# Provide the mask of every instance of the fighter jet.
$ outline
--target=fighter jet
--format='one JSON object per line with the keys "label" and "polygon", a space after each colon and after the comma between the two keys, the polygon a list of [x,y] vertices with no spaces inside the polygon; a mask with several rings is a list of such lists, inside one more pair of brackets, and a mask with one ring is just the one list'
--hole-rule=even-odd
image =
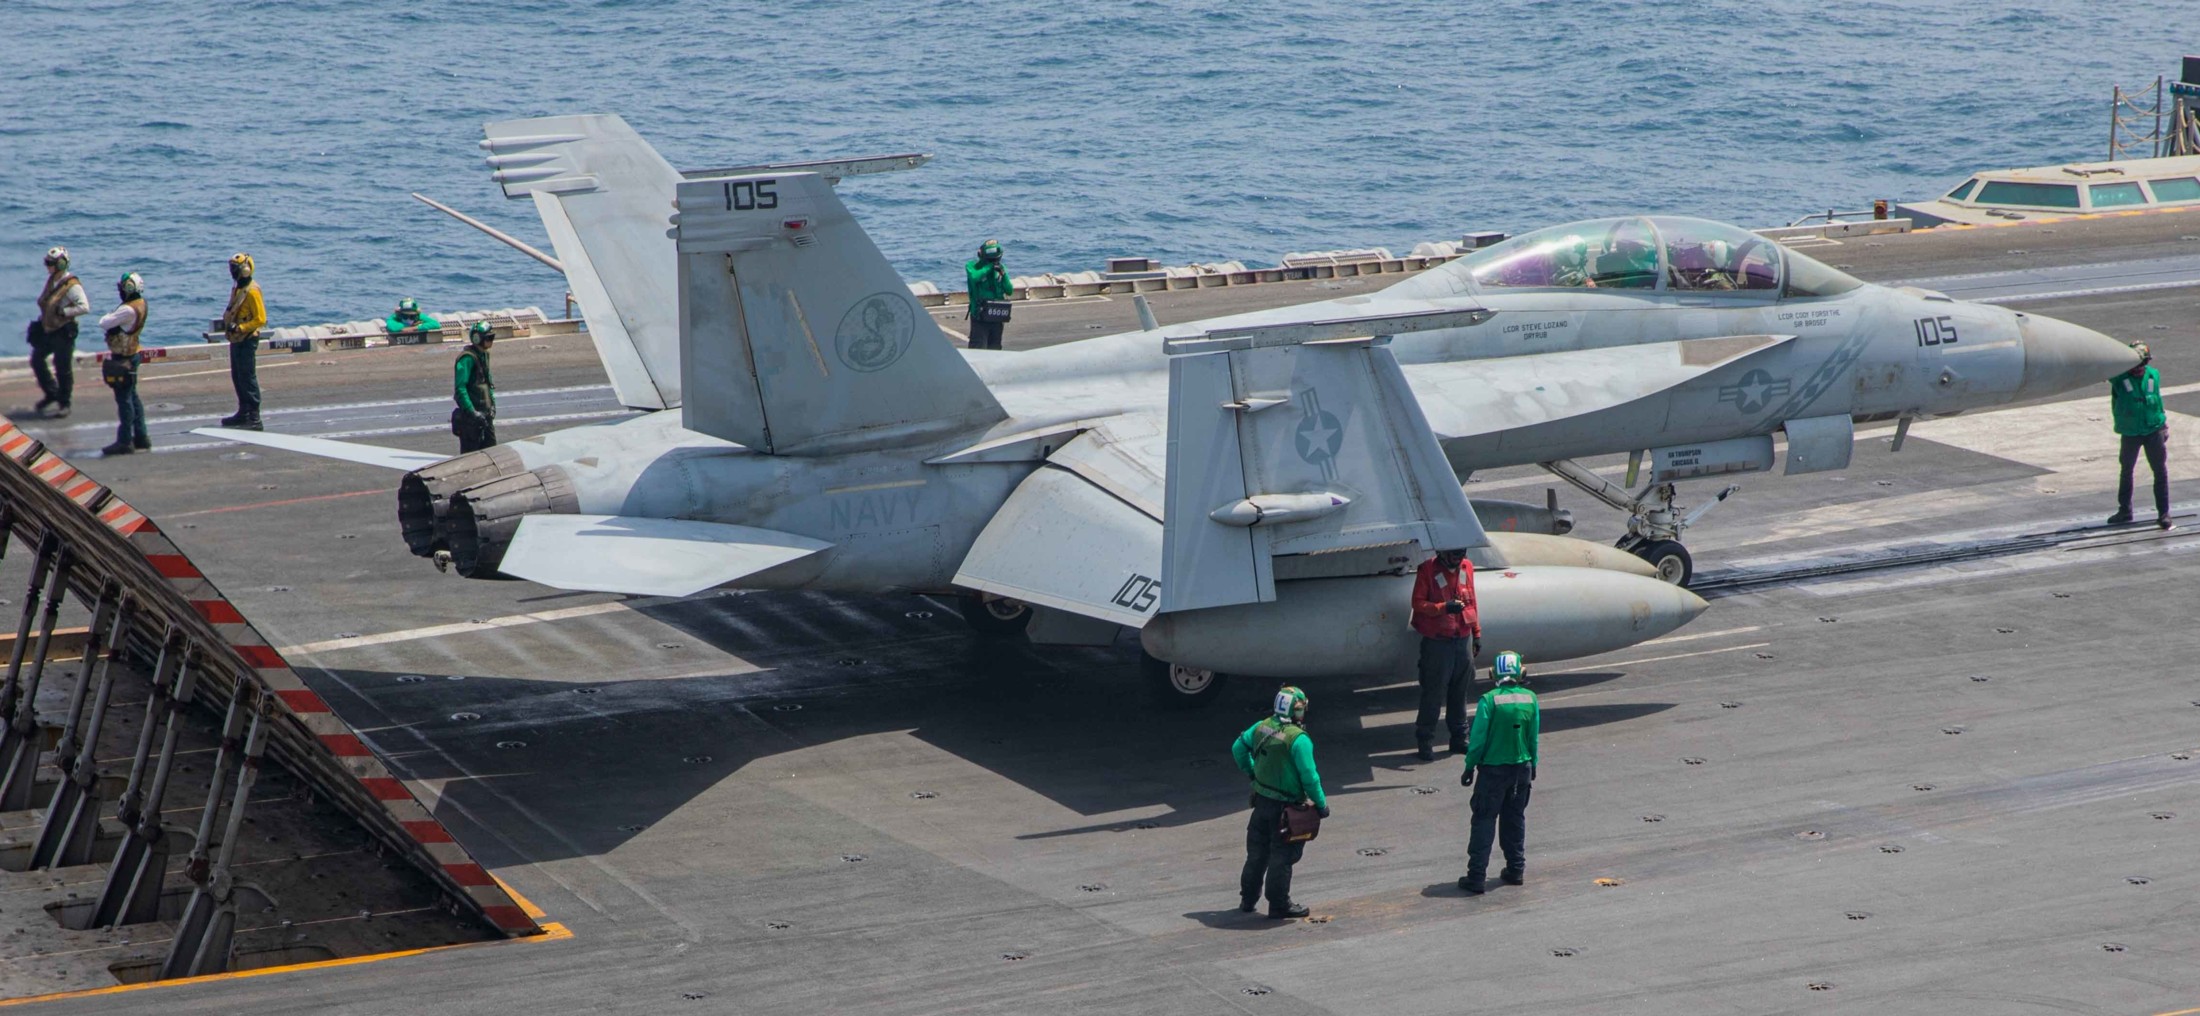
{"label": "fighter jet", "polygon": [[[623,402],[666,410],[607,425],[572,428],[453,458],[271,434],[206,430],[224,437],[404,469],[398,512],[410,547],[472,576],[511,575],[566,589],[680,596],[719,586],[964,594],[974,625],[1025,628],[1038,643],[1104,643],[1135,627],[1165,698],[1204,701],[1225,671],[1287,677],[1392,671],[1412,656],[1404,595],[1413,563],[1444,544],[1468,547],[1481,569],[1485,643],[1549,661],[1610,651],[1670,632],[1706,606],[1680,586],[1689,571],[1676,480],[1771,467],[1783,432],[1788,473],[1845,467],[1856,422],[1949,414],[2100,382],[2135,362],[2123,344],[2075,325],[1926,292],[1872,286],[1744,230],[1696,219],[1624,216],[1531,232],[1373,293],[1009,353],[955,349],[840,202],[826,173],[792,168],[679,175],[615,116],[492,123],[486,145],[506,194],[536,201]],[[1465,525],[1443,504],[1472,470],[1538,462],[1631,513],[1629,550],[1649,563]],[[1331,343],[1364,344],[1398,364],[1399,386],[1374,384],[1382,368],[1297,370]],[[1630,494],[1571,461],[1621,451],[1647,458],[1649,487]],[[1424,428],[1452,470],[1444,498],[1409,445]],[[1272,346],[1294,351],[1259,360],[1169,353]],[[661,238],[663,191],[674,194],[670,244]],[[1488,505],[1483,514],[1511,511],[1558,522],[1530,506]]]}

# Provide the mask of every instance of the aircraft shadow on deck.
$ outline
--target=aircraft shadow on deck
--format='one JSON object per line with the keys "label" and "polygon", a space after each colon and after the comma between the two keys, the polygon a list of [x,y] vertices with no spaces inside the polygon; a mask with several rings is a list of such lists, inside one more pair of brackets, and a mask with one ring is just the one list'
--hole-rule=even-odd
{"label": "aircraft shadow on deck", "polygon": [[[1157,708],[1145,696],[1132,643],[1089,648],[1038,647],[971,636],[957,627],[892,641],[892,657],[815,633],[813,652],[780,654],[761,673],[597,682],[470,676],[463,683],[363,670],[339,671],[347,686],[364,690],[409,736],[380,732],[376,740],[412,776],[440,789],[436,810],[490,866],[607,853],[755,765],[787,759],[789,771],[816,765],[798,758],[805,749],[880,734],[906,733],[952,757],[926,760],[912,772],[887,766],[849,774],[850,755],[836,754],[835,770],[883,785],[892,801],[925,791],[1016,798],[985,786],[998,777],[1080,816],[1109,816],[1102,822],[1021,832],[1018,839],[1046,839],[1191,824],[1242,812],[1247,786],[1231,765],[1228,743],[1266,710],[1275,681],[1235,678],[1211,707],[1193,710]],[[1381,676],[1303,682],[1315,702],[1312,723],[1325,783],[1342,798],[1375,781],[1378,769],[1404,769],[1417,690]],[[1555,703],[1544,710],[1547,732],[1634,719],[1671,708],[1670,702],[1571,706]],[[1617,673],[1555,674],[1544,691],[1579,689],[1618,678]],[[1430,780],[1455,778],[1449,755],[1420,767]],[[466,835],[482,824],[494,834]],[[934,618],[896,618],[917,625]]]}

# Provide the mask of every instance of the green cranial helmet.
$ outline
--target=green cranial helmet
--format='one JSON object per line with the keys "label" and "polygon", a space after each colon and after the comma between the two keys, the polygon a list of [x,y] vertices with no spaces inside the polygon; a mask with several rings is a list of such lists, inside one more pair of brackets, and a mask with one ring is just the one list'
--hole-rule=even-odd
{"label": "green cranial helmet", "polygon": [[143,297],[143,282],[141,276],[133,271],[125,274],[118,280],[117,287],[120,298],[126,301]]}
{"label": "green cranial helmet", "polygon": [[420,314],[420,309],[417,300],[410,298],[404,298],[397,303],[396,316],[403,318],[417,318]]}
{"label": "green cranial helmet", "polygon": [[1498,653],[1493,661],[1491,670],[1493,678],[1498,684],[1522,682],[1526,677],[1524,658],[1517,652],[1508,650]]}
{"label": "green cranial helmet", "polygon": [[981,244],[978,253],[979,259],[987,261],[998,261],[1002,256],[1002,248],[998,241],[993,239],[988,239]]}
{"label": "green cranial helmet", "polygon": [[477,321],[468,329],[468,338],[470,343],[477,344],[492,342],[496,337],[492,326],[486,321]]}
{"label": "green cranial helmet", "polygon": [[1303,690],[1295,686],[1284,686],[1277,692],[1274,702],[1274,714],[1277,719],[1295,723],[1303,722],[1308,707],[1308,697]]}

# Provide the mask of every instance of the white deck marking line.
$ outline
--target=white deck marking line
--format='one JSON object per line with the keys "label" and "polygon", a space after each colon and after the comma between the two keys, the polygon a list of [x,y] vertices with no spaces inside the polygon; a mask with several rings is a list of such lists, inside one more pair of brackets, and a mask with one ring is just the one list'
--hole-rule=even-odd
{"label": "white deck marking line", "polygon": [[307,654],[388,644],[527,625],[610,613],[661,602],[670,602],[673,598],[652,597],[630,601],[616,601],[543,611],[488,618],[478,623],[472,621],[430,626],[281,647],[277,651],[283,655]]}
{"label": "white deck marking line", "polygon": [[1717,649],[1644,658],[1600,664],[1557,669],[1537,668],[1531,671],[1531,681],[1535,674],[1561,674],[1626,667],[1649,663],[1718,654],[1770,646],[1771,642],[1760,642]]}
{"label": "white deck marking line", "polygon": [[[404,435],[447,431],[448,423],[437,423],[386,428],[303,434],[299,435],[335,439]],[[525,417],[499,418],[507,425],[585,420],[630,414],[637,411],[622,409]],[[239,446],[240,442],[226,441],[212,441],[175,445],[160,445],[150,450],[154,453],[193,451]]]}
{"label": "white deck marking line", "polygon": [[[406,406],[450,403],[451,397],[447,394],[433,397],[304,406],[271,407],[263,409],[263,416],[271,417],[361,409],[394,408]],[[610,385],[582,385],[496,392],[501,401],[544,395],[552,395],[592,391],[610,392]],[[218,420],[220,413],[149,416],[147,422],[149,426],[195,420]],[[53,430],[111,430],[114,424],[94,422],[71,425]]]}
{"label": "white deck marking line", "polygon": [[[226,374],[230,371],[226,368],[156,375],[147,375],[140,377],[139,385],[176,378],[214,374]],[[291,361],[264,365],[256,369],[271,369],[283,367],[300,365],[305,361]]]}
{"label": "white deck marking line", "polygon": [[1668,636],[1639,643],[1638,646],[1656,646],[1733,635],[1753,633],[1764,629],[1766,625],[1754,625],[1743,627],[1683,635]]}

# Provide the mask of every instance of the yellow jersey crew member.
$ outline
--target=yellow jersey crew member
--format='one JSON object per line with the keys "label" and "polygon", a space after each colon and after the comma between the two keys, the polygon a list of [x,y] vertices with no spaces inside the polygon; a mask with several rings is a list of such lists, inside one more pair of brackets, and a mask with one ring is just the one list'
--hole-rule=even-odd
{"label": "yellow jersey crew member", "polygon": [[1307,916],[1309,908],[1291,901],[1292,868],[1303,855],[1304,841],[1290,839],[1285,824],[1285,808],[1295,805],[1313,807],[1323,819],[1330,813],[1314,760],[1312,741],[1303,728],[1309,698],[1298,687],[1286,686],[1277,691],[1272,714],[1249,727],[1231,744],[1234,763],[1252,781],[1252,814],[1247,827],[1246,858],[1241,874],[1240,912],[1253,913],[1265,889],[1269,918],[1289,919]]}
{"label": "yellow jersey crew member", "polygon": [[456,403],[451,419],[452,432],[459,438],[461,454],[491,447],[498,443],[493,422],[496,411],[494,386],[490,368],[490,351],[495,339],[494,328],[487,321],[478,321],[468,329],[468,345],[457,357],[454,368],[454,399]]}
{"label": "yellow jersey crew member", "polygon": [[259,431],[263,428],[260,419],[261,397],[256,371],[259,333],[267,321],[264,299],[254,278],[255,262],[249,254],[240,252],[231,257],[228,268],[233,281],[233,289],[221,323],[229,348],[229,369],[238,404],[237,413],[221,420],[221,426]]}
{"label": "yellow jersey crew member", "polygon": [[1470,730],[1461,786],[1472,787],[1468,872],[1457,883],[1468,896],[1485,892],[1485,875],[1493,838],[1499,841],[1507,864],[1499,875],[1504,883],[1517,886],[1525,883],[1524,818],[1536,772],[1540,723],[1538,696],[1526,687],[1525,663],[1519,652],[1505,651],[1493,658],[1492,675],[1497,684],[1480,698]]}
{"label": "yellow jersey crew member", "polygon": [[79,329],[77,319],[90,311],[92,306],[77,276],[70,272],[70,255],[64,247],[54,246],[43,257],[49,275],[37,300],[38,315],[30,322],[26,335],[32,370],[43,396],[34,409],[42,414],[52,407],[55,418],[69,416],[73,386],[73,358]]}
{"label": "yellow jersey crew member", "polygon": [[141,277],[134,272],[123,275],[116,285],[120,306],[100,319],[109,355],[102,361],[102,380],[113,390],[117,409],[118,423],[115,441],[101,450],[107,456],[123,455],[151,448],[146,428],[143,405],[137,391],[142,335],[148,319],[148,310]]}

